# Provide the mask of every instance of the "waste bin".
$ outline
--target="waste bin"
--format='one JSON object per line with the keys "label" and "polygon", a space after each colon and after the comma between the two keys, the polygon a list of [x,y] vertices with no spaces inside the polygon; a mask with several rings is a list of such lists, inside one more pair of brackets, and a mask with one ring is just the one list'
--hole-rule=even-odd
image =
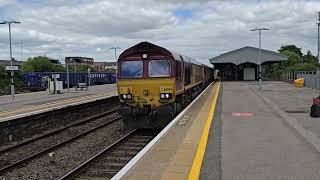
{"label": "waste bin", "polygon": [[295,80],[294,79],[294,83],[295,87],[303,87],[304,85],[304,78],[300,78]]}
{"label": "waste bin", "polygon": [[313,105],[312,103],[310,115],[312,117],[320,117],[320,101],[319,96],[318,98],[314,98],[313,101]]}

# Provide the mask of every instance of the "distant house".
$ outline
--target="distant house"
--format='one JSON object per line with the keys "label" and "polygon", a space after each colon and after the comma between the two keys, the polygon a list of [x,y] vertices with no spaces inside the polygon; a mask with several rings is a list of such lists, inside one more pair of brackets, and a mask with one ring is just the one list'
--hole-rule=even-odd
{"label": "distant house", "polygon": [[94,62],[92,66],[97,72],[101,72],[105,71],[106,63],[107,62]]}
{"label": "distant house", "polygon": [[112,71],[110,72],[115,72],[117,68],[117,63],[115,62],[94,62],[92,66],[97,72],[103,72],[108,71],[108,72]]}
{"label": "distant house", "polygon": [[74,68],[76,72],[77,67],[81,65],[93,66],[94,60],[93,58],[83,57],[65,57],[65,63],[69,66]]}

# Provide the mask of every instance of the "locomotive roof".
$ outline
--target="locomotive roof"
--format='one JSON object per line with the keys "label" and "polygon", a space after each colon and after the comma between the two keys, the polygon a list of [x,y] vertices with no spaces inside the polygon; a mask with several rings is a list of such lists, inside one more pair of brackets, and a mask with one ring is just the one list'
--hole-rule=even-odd
{"label": "locomotive roof", "polygon": [[148,42],[140,42],[140,43],[124,51],[119,57],[119,59],[129,55],[136,52],[155,52],[159,52],[166,55],[170,56],[171,54],[175,60],[182,61],[181,56],[183,59],[183,61],[198,65],[205,65],[201,63],[200,63],[192,58],[189,57],[175,52],[162,47],[156,45]]}

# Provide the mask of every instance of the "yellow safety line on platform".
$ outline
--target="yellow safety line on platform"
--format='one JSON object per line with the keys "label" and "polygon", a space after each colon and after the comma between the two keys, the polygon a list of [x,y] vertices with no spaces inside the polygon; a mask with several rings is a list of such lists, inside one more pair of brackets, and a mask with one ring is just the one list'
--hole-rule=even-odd
{"label": "yellow safety line on platform", "polygon": [[209,132],[211,124],[213,120],[214,114],[220,87],[221,82],[218,82],[218,86],[212,103],[208,117],[202,134],[200,142],[198,146],[195,158],[191,169],[189,175],[188,180],[198,180],[199,178],[201,168],[205,152],[208,139]]}

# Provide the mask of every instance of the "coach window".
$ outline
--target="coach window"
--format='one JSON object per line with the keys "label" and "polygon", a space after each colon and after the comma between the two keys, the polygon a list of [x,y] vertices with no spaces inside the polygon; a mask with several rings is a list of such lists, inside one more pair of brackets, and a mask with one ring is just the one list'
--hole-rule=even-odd
{"label": "coach window", "polygon": [[124,78],[141,78],[143,75],[143,62],[141,61],[123,61],[121,65],[121,77]]}
{"label": "coach window", "polygon": [[151,77],[166,77],[170,76],[171,71],[170,70],[170,64],[169,60],[150,60],[148,66],[148,76]]}

